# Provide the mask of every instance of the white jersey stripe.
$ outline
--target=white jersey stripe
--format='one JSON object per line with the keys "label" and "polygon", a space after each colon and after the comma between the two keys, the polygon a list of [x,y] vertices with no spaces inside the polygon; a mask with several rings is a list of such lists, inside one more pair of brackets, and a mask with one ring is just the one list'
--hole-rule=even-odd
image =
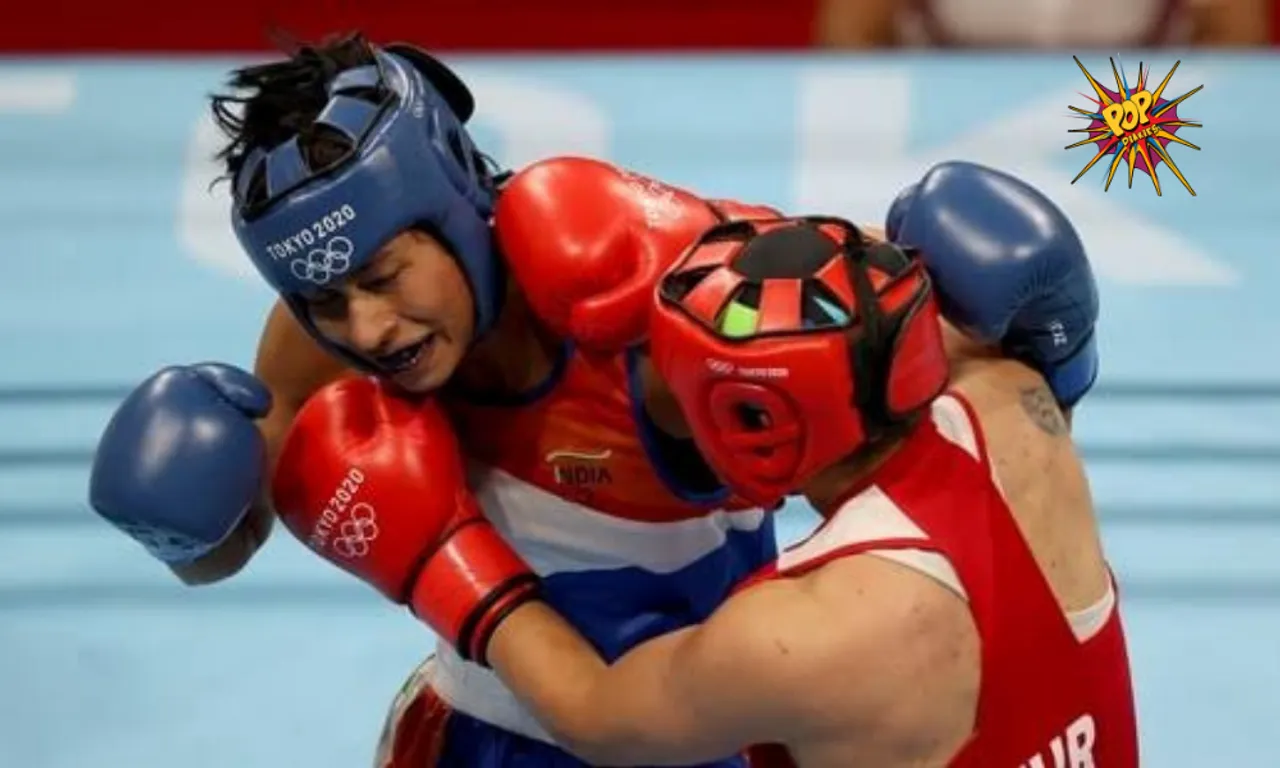
{"label": "white jersey stripe", "polygon": [[605,570],[635,566],[659,574],[673,573],[695,562],[723,546],[729,531],[754,532],[764,524],[766,512],[758,508],[739,511],[713,510],[694,518],[663,523],[621,519],[560,497],[493,467],[473,466],[471,472],[471,485],[486,515],[539,575],[574,572]]}

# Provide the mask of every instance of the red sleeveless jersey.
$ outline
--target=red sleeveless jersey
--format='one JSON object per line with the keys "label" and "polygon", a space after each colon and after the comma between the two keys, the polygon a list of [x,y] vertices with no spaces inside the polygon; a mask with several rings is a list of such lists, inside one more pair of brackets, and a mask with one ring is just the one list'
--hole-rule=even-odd
{"label": "red sleeveless jersey", "polygon": [[[935,401],[930,419],[867,481],[855,489],[812,536],[788,550],[749,581],[801,575],[837,558],[877,551],[912,549],[944,555],[966,595],[981,641],[981,684],[975,731],[949,765],[953,768],[1133,768],[1138,764],[1135,708],[1125,639],[1117,604],[1098,631],[1079,641],[1031,554],[993,477],[980,426],[966,401],[954,394]],[[794,765],[781,749],[768,745],[755,750],[752,766],[778,768]]]}

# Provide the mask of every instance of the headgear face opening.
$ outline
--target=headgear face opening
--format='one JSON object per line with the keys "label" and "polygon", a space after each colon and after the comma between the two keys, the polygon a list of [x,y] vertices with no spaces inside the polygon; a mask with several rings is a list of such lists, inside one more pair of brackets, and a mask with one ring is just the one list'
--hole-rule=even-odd
{"label": "headgear face opening", "polygon": [[744,498],[770,508],[825,469],[917,414],[945,389],[949,373],[931,281],[920,261],[891,244],[866,245],[855,226],[840,219],[812,218],[742,221],[720,225],[706,232],[663,277],[657,293],[650,345],[657,369],[681,404],[699,448],[723,481]]}
{"label": "headgear face opening", "polygon": [[351,148],[341,159],[322,168],[310,167],[297,134],[278,146],[251,152],[233,182],[233,226],[240,243],[261,275],[279,293],[305,328],[322,344],[359,369],[380,373],[375,363],[325,337],[316,328],[301,295],[342,281],[369,263],[387,241],[406,229],[428,224],[444,238],[460,264],[474,295],[476,337],[492,326],[500,309],[503,282],[500,258],[495,255],[489,223],[496,193],[463,125],[475,107],[468,89],[448,68],[425,53],[405,45],[373,50],[376,62],[339,72],[328,85],[329,100],[314,123],[345,137]]}

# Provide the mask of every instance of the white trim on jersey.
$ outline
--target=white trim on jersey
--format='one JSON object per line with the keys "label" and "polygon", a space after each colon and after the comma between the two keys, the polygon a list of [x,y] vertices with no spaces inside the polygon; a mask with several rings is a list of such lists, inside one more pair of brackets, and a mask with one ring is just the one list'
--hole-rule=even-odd
{"label": "white trim on jersey", "polygon": [[426,672],[431,686],[440,698],[453,709],[508,731],[551,744],[557,743],[524,707],[493,671],[462,659],[448,643],[439,641],[435,658],[430,660]]}
{"label": "white trim on jersey", "polygon": [[[807,540],[781,553],[778,559],[778,571],[786,571],[808,562],[819,560],[837,550],[865,542],[901,539],[927,541],[927,535],[877,486],[873,485],[845,502],[827,524]],[[866,553],[896,562],[929,575],[967,600],[967,595],[954,568],[944,555],[933,551],[911,549],[870,551]]]}
{"label": "white trim on jersey", "polygon": [[764,524],[766,512],[758,508],[737,511],[715,510],[682,521],[652,522],[621,519],[565,499],[495,468],[475,466],[471,470],[471,487],[489,519],[539,575],[638,567],[657,574],[674,573],[725,545],[727,531],[755,532]]}
{"label": "white trim on jersey", "polygon": [[975,460],[981,461],[978,436],[976,431],[963,404],[953,396],[945,395],[935,400],[931,408],[931,418],[942,437],[961,448]]}

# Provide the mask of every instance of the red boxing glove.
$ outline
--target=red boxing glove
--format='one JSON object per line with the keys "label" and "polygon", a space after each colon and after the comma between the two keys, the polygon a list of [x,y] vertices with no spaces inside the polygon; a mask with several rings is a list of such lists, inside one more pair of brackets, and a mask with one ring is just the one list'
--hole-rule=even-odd
{"label": "red boxing glove", "polygon": [[534,597],[540,581],[483,516],[467,487],[460,450],[449,421],[433,401],[411,402],[391,394],[372,378],[351,378],[334,383],[317,392],[300,411],[284,443],[271,489],[278,515],[293,534],[321,556],[372,585],[396,603],[405,604],[465,657],[483,664],[488,641],[497,625],[518,605]]}
{"label": "red boxing glove", "polygon": [[776,209],[766,206],[751,204],[747,204],[729,200],[714,199],[709,202],[728,220],[735,221],[746,219],[770,219],[779,218],[784,215]]}
{"label": "red boxing glove", "polygon": [[687,192],[593,159],[557,158],[537,163],[518,173],[505,185],[497,202],[494,225],[499,244],[533,311],[556,333],[579,343],[586,350],[609,353],[643,341],[647,333],[649,307],[658,278],[699,235],[720,220],[712,204]]}

